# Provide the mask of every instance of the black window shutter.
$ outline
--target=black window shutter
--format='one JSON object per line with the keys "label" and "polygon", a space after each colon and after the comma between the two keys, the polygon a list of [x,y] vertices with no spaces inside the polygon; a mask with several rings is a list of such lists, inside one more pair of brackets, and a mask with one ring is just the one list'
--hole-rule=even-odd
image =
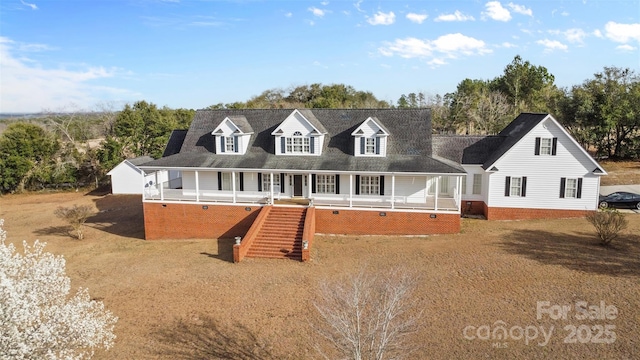
{"label": "black window shutter", "polygon": [[286,153],[286,141],[285,137],[281,137],[281,152],[282,154]]}
{"label": "black window shutter", "polygon": [[314,148],[315,139],[314,137],[310,137],[310,153],[313,154],[315,153]]}
{"label": "black window shutter", "polygon": [[356,175],[355,178],[355,194],[358,195],[360,194],[360,175]]}
{"label": "black window shutter", "polygon": [[263,191],[262,188],[262,173],[258,173],[258,177],[257,175],[258,181],[258,190],[259,192]]}
{"label": "black window shutter", "polygon": [[239,172],[239,189],[240,191],[244,191],[244,176],[243,172]]}
{"label": "black window shutter", "polygon": [[536,137],[535,140],[535,150],[534,154],[536,155],[540,155],[540,149],[541,139],[540,137]]}
{"label": "black window shutter", "polygon": [[384,178],[385,178],[384,176],[380,176],[379,184],[380,186],[380,195],[383,196],[384,194]]}
{"label": "black window shutter", "polygon": [[336,194],[340,194],[340,188],[339,190],[340,180],[340,176],[341,175],[337,174],[335,176],[335,192]]}
{"label": "black window shutter", "polygon": [[220,140],[220,152],[223,153],[225,152],[225,138],[226,137],[222,136],[220,138],[221,142]]}
{"label": "black window shutter", "polygon": [[505,180],[505,196],[510,196],[510,183],[511,177],[509,176],[507,176]]}
{"label": "black window shutter", "polygon": [[527,177],[522,177],[521,191],[521,195],[522,197],[526,197],[526,193]]}
{"label": "black window shutter", "polygon": [[554,137],[552,140],[552,149],[551,154],[555,156],[556,155],[557,147],[557,137]]}
{"label": "black window shutter", "polygon": [[312,174],[311,176],[312,178],[312,193],[316,193],[316,174]]}
{"label": "black window shutter", "polygon": [[360,153],[361,155],[365,154],[365,138],[363,137],[359,138],[361,139],[360,144]]}
{"label": "black window shutter", "polygon": [[375,139],[375,152],[378,156],[380,153],[380,142],[381,138],[379,137]]}
{"label": "black window shutter", "polygon": [[283,193],[284,193],[285,185],[285,175],[286,174],[282,173],[280,175],[280,192]]}
{"label": "black window shutter", "polygon": [[582,178],[578,178],[577,189],[576,197],[579,198],[581,198],[582,186]]}
{"label": "black window shutter", "polygon": [[566,182],[566,178],[564,177],[561,178],[560,187],[560,192],[559,197],[561,198],[565,198],[565,192]]}
{"label": "black window shutter", "polygon": [[234,136],[234,152],[239,152],[238,145],[238,136]]}
{"label": "black window shutter", "polygon": [[218,190],[222,190],[222,173],[220,172],[218,172]]}

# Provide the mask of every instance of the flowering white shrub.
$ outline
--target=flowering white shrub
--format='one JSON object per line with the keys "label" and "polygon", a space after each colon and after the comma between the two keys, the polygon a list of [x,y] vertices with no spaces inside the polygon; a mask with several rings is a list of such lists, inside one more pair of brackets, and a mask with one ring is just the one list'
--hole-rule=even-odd
{"label": "flowering white shrub", "polygon": [[65,273],[65,258],[42,251],[46,244],[36,241],[32,247],[24,242],[24,255],[16,252],[14,244],[5,244],[7,232],[3,230],[4,220],[0,219],[0,359],[89,359],[94,353],[95,349],[102,348],[108,349],[113,345],[115,337],[113,329],[117,319],[111,312],[105,309],[103,303],[91,300],[87,289],[79,289],[75,296],[69,297],[70,280]]}

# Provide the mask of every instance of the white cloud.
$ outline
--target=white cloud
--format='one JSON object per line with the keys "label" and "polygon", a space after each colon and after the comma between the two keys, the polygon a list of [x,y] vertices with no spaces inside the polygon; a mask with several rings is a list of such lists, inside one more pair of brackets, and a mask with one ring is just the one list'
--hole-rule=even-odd
{"label": "white cloud", "polygon": [[577,28],[573,28],[571,29],[565,30],[563,34],[567,40],[568,41],[572,43],[583,43],[584,39],[587,35],[587,33],[581,29]]}
{"label": "white cloud", "polygon": [[508,9],[504,8],[499,1],[490,1],[485,4],[486,11],[482,12],[482,15],[497,21],[501,21],[506,22],[511,20],[511,15]]}
{"label": "white cloud", "polygon": [[422,23],[427,19],[428,15],[426,14],[408,13],[406,16],[407,19],[415,23],[421,24]]}
{"label": "white cloud", "polygon": [[27,3],[22,0],[21,1],[21,3],[24,5],[29,7],[33,10],[38,10],[38,8],[36,4],[32,3]]}
{"label": "white cloud", "polygon": [[595,29],[597,30],[594,30],[592,34],[597,37],[600,38],[604,38],[603,34],[602,33],[599,29]]}
{"label": "white cloud", "polygon": [[515,4],[511,2],[506,5],[510,8],[510,9],[516,13],[523,14],[521,15],[533,16],[532,10],[529,8],[527,8],[523,5],[521,5]]}
{"label": "white cloud", "polygon": [[517,45],[507,42],[503,42],[500,46],[506,48],[513,48],[517,47]]}
{"label": "white cloud", "polygon": [[616,47],[616,49],[622,51],[627,52],[631,52],[637,49],[637,48],[627,44],[623,44],[625,45],[620,45]]}
{"label": "white cloud", "polygon": [[326,6],[330,3],[327,1],[322,1],[320,4],[324,6]]}
{"label": "white cloud", "polygon": [[556,40],[555,40],[543,39],[545,40],[540,40],[536,41],[536,43],[545,47],[545,52],[550,52],[556,50],[560,50],[565,51],[569,48],[567,46]]}
{"label": "white cloud", "polygon": [[452,21],[473,21],[475,20],[473,16],[464,15],[464,14],[457,10],[452,14],[442,14],[438,16],[435,20],[437,22],[443,21],[447,22]]}
{"label": "white cloud", "polygon": [[395,15],[392,11],[388,13],[384,13],[380,11],[378,11],[374,16],[370,17],[368,17],[367,22],[372,25],[390,25],[394,23],[395,21]]}
{"label": "white cloud", "polygon": [[[31,48],[28,44],[19,44],[5,37],[0,37],[0,57],[2,61],[2,85],[0,89],[0,112],[37,112],[47,108],[51,109],[60,108],[73,103],[84,108],[88,108],[94,105],[99,99],[119,97],[131,97],[138,95],[127,90],[95,85],[90,82],[115,76],[116,69],[110,69],[100,66],[81,65],[74,69],[62,68],[46,68],[34,60],[25,58],[23,54],[19,53],[20,48]],[[42,45],[37,47],[43,49]]]}
{"label": "white cloud", "polygon": [[402,39],[397,39],[393,42],[386,43],[379,50],[382,55],[390,57],[396,55],[403,58],[413,58],[428,59],[429,65],[441,65],[446,63],[445,59],[451,59],[456,58],[462,55],[468,56],[475,55],[481,55],[492,52],[483,41],[457,33],[440,36],[434,40],[424,40],[411,37]]}
{"label": "white cloud", "polygon": [[610,21],[605,26],[605,31],[606,37],[616,42],[625,43],[634,40],[640,42],[640,23],[630,24],[622,24]]}
{"label": "white cloud", "polygon": [[294,15],[290,12],[288,12],[284,14],[285,17],[290,18]]}
{"label": "white cloud", "polygon": [[311,7],[307,9],[309,10],[308,11],[312,12],[314,16],[321,17],[322,17],[325,15],[326,11],[315,7]]}

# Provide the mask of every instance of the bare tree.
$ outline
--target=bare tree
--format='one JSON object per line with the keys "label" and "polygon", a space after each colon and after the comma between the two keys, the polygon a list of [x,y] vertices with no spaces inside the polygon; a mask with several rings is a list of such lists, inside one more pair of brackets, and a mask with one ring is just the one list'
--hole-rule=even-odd
{"label": "bare tree", "polygon": [[88,205],[79,205],[75,204],[71,207],[59,207],[53,212],[56,216],[64,220],[73,228],[76,233],[78,239],[81,240],[84,238],[84,234],[83,230],[84,224],[90,215],[91,216],[93,213],[92,208]]}
{"label": "bare tree", "polygon": [[315,347],[323,358],[348,358],[356,360],[374,359],[379,360],[390,358],[399,359],[409,355],[415,348],[410,341],[410,335],[414,333],[422,313],[417,300],[412,296],[416,283],[416,278],[407,269],[395,268],[388,271],[372,273],[365,270],[335,281],[323,281],[320,286],[319,299],[314,304],[319,316],[318,322],[311,325],[320,336]]}

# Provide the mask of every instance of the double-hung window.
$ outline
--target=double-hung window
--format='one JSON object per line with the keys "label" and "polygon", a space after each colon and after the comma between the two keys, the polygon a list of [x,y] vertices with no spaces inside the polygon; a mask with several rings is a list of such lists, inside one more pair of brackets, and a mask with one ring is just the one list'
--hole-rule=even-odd
{"label": "double-hung window", "polygon": [[316,192],[322,194],[336,194],[336,182],[335,175],[325,175],[318,174],[316,177]]}
{"label": "double-hung window", "polygon": [[582,178],[566,178],[562,177],[560,184],[560,198],[581,198],[582,186]]}
{"label": "double-hung window", "polygon": [[372,154],[376,154],[376,143],[377,139],[375,138],[366,138],[365,141],[365,154],[371,155]]}
{"label": "double-hung window", "polygon": [[522,196],[522,178],[520,177],[511,177],[510,190],[510,196]]}
{"label": "double-hung window", "polygon": [[231,153],[236,152],[235,145],[235,138],[233,137],[225,137],[225,151]]}
{"label": "double-hung window", "polygon": [[[271,191],[271,183],[270,178],[271,178],[270,174],[266,173],[265,173],[261,175],[262,179],[262,187],[263,191]],[[274,193],[278,193],[281,192],[280,187],[280,175],[275,173],[273,177]]]}
{"label": "double-hung window", "polygon": [[473,177],[473,183],[472,194],[477,195],[481,194],[482,184],[482,174],[474,174]]}
{"label": "double-hung window", "polygon": [[[222,183],[221,186],[221,190],[226,191],[231,191],[232,189],[232,173],[226,172],[222,172],[221,175],[220,179]],[[235,187],[238,192],[240,189],[240,174],[236,172],[235,181]]]}
{"label": "double-hung window", "polygon": [[380,176],[360,176],[360,195],[380,195]]}
{"label": "double-hung window", "polygon": [[551,155],[552,151],[552,139],[550,138],[541,138],[540,143],[540,155]]}

